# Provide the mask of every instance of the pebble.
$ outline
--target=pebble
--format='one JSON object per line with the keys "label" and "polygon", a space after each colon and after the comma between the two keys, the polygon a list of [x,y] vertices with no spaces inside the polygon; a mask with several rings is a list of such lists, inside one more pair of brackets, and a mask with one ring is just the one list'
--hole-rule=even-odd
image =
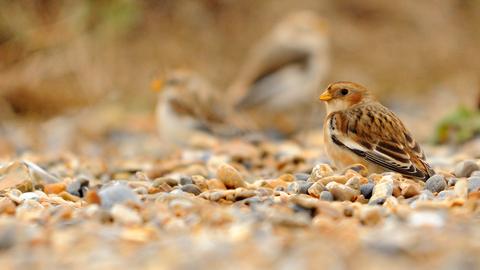
{"label": "pebble", "polygon": [[209,190],[220,189],[225,190],[227,189],[225,185],[220,181],[216,179],[211,179],[207,181],[207,186]]}
{"label": "pebble", "polygon": [[333,184],[329,190],[332,195],[333,195],[333,199],[336,201],[349,201],[354,202],[358,194],[356,191],[349,187],[341,184],[335,184],[334,186]]}
{"label": "pebble", "polygon": [[307,181],[310,177],[310,175],[305,173],[296,173],[294,176],[295,180],[300,181]]}
{"label": "pebble", "polygon": [[67,188],[66,191],[72,195],[79,197],[83,197],[85,195],[84,192],[89,189],[88,188],[90,183],[88,179],[82,177],[75,180],[70,183]]}
{"label": "pebble", "polygon": [[456,198],[460,198],[465,199],[468,197],[468,185],[469,187],[468,179],[466,178],[460,178],[455,185],[454,190],[454,194]]}
{"label": "pebble", "polygon": [[286,192],[292,194],[298,194],[298,189],[299,191],[300,186],[299,182],[293,182],[289,184],[288,185],[285,189]]}
{"label": "pebble", "polygon": [[450,196],[452,197],[456,196],[455,195],[453,190],[444,190],[440,192],[439,192],[436,198],[437,200],[441,200],[445,199]]}
{"label": "pebble", "polygon": [[456,177],[468,177],[470,176],[472,172],[480,170],[480,166],[473,160],[464,160],[466,161],[459,162],[454,168],[454,173]]}
{"label": "pebble", "polygon": [[341,175],[345,175],[347,174],[349,170],[351,170],[357,173],[363,177],[367,177],[368,175],[368,171],[366,167],[362,164],[358,164],[358,163],[345,167],[347,168],[344,168],[341,174]]}
{"label": "pebble", "polygon": [[314,182],[308,189],[308,194],[313,197],[316,198],[320,198],[321,193],[325,191],[328,191],[326,187],[322,184],[319,182]]}
{"label": "pebble", "polygon": [[370,208],[365,208],[361,213],[359,218],[362,223],[367,226],[374,226],[380,223],[383,219],[381,213],[380,214],[381,208],[379,207],[368,207]]}
{"label": "pebble", "polygon": [[310,181],[313,182],[315,182],[321,179],[327,177],[332,176],[334,175],[333,171],[329,165],[327,164],[317,164],[312,170],[310,177]]}
{"label": "pebble", "polygon": [[27,192],[22,194],[18,197],[22,200],[25,201],[30,200],[34,200],[38,201],[40,200],[40,196],[37,194],[33,192]]}
{"label": "pebble", "polygon": [[381,182],[378,184],[373,188],[371,200],[374,200],[381,197],[388,196],[392,195],[393,191],[394,182],[392,179],[384,177],[382,180],[386,178],[385,182]]}
{"label": "pebble", "polygon": [[65,200],[72,201],[72,202],[76,202],[80,200],[81,198],[77,196],[75,196],[65,191],[63,191],[58,194],[58,195]]}
{"label": "pebble", "polygon": [[112,186],[106,187],[102,189],[97,193],[100,198],[102,207],[108,209],[117,204],[123,204],[129,202],[136,204],[140,204],[140,200],[137,194],[130,187],[123,186],[117,185],[119,186]]}
{"label": "pebble", "polygon": [[58,194],[63,191],[66,191],[67,187],[65,183],[61,182],[61,183],[48,184],[44,186],[44,191],[47,195],[52,194]]}
{"label": "pebble", "polygon": [[411,184],[409,184],[402,189],[401,194],[403,196],[406,198],[410,198],[416,196],[420,194],[420,192],[415,185]]}
{"label": "pebble", "polygon": [[468,187],[469,193],[471,192],[478,191],[480,187],[480,177],[474,176],[468,178]]}
{"label": "pebble", "polygon": [[202,193],[202,190],[196,185],[192,184],[188,184],[181,187],[181,189],[182,191],[190,193],[195,195],[196,196]]}
{"label": "pebble", "polygon": [[124,205],[120,204],[116,204],[111,207],[110,213],[114,221],[124,225],[138,225],[142,223],[142,220],[140,216],[132,209]]}
{"label": "pebble", "polygon": [[376,187],[374,186],[376,185],[368,183],[370,184],[365,184],[360,187],[360,192],[364,197],[366,199],[370,199],[372,197],[373,189]]}
{"label": "pebble", "polygon": [[374,199],[370,199],[369,203],[367,204],[372,205],[382,205],[386,202],[389,197],[392,197],[390,196],[382,196],[384,197],[379,197]]}
{"label": "pebble", "polygon": [[218,168],[217,173],[217,178],[229,189],[235,189],[241,187],[246,187],[245,183],[242,178],[240,174],[236,169],[229,165],[223,165]]}
{"label": "pebble", "polygon": [[206,179],[201,175],[192,175],[191,178],[194,184],[199,187],[202,191],[208,190],[208,185]]}
{"label": "pebble", "polygon": [[300,181],[299,182],[298,194],[309,194],[308,191],[308,189],[315,183],[310,182]]}
{"label": "pebble", "polygon": [[442,175],[436,174],[435,174],[426,181],[425,185],[425,189],[426,189],[434,193],[437,192],[439,192],[446,189],[447,185],[446,181]]}
{"label": "pebble", "polygon": [[350,178],[345,185],[348,187],[349,187],[354,190],[357,194],[358,196],[361,192],[361,186],[360,181],[358,177],[354,176],[355,177]]}
{"label": "pebble", "polygon": [[182,176],[180,179],[179,184],[180,182],[180,186],[181,185],[193,184],[193,180],[188,176]]}
{"label": "pebble", "polygon": [[322,178],[317,181],[321,182],[324,185],[326,185],[331,182],[334,182],[342,184],[346,184],[347,180],[348,181],[347,177],[343,176],[329,176]]}
{"label": "pebble", "polygon": [[320,194],[319,199],[325,201],[333,201],[334,199],[333,194],[331,192],[327,191],[322,191]]}

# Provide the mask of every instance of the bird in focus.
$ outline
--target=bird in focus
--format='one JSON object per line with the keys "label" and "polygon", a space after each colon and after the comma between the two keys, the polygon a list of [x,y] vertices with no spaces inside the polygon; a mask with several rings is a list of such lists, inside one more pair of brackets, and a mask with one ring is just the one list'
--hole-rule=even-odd
{"label": "bird in focus", "polygon": [[234,108],[241,113],[245,114],[258,128],[266,132],[275,133],[281,137],[287,137],[307,127],[313,115],[314,104],[314,97],[318,96],[318,91],[320,84],[329,71],[329,30],[328,23],[314,12],[308,11],[298,11],[290,14],[276,25],[272,31],[256,44],[253,47],[238,75],[227,89],[227,94]]}
{"label": "bird in focus", "polygon": [[359,163],[364,164],[370,173],[379,173],[390,171],[399,173],[406,177],[425,181],[435,173],[428,163],[426,155],[402,122],[392,111],[380,104],[374,96],[365,88],[355,83],[349,82],[339,82],[329,85],[319,99],[326,102],[327,117],[324,122],[324,135],[326,152],[331,162],[340,170],[352,164]]}
{"label": "bird in focus", "polygon": [[224,93],[220,92],[215,88],[205,79],[198,74],[188,69],[175,69],[166,73],[166,75],[159,79],[155,79],[152,83],[152,89],[159,92],[155,115],[157,123],[157,127],[161,137],[182,146],[187,146],[194,135],[200,134],[207,135],[217,135],[221,137],[226,137],[238,135],[248,130],[248,128],[244,121],[236,116],[225,101]]}

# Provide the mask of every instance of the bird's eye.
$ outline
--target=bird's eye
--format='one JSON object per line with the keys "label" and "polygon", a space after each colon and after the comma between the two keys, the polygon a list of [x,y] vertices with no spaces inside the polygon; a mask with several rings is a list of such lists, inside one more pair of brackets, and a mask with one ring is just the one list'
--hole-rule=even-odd
{"label": "bird's eye", "polygon": [[342,89],[341,92],[342,95],[347,95],[349,91],[346,89]]}

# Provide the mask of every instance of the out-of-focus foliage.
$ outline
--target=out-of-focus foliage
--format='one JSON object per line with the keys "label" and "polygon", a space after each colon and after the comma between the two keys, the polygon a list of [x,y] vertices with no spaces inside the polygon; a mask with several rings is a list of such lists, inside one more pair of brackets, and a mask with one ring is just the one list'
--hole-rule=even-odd
{"label": "out-of-focus foliage", "polygon": [[480,133],[480,110],[472,110],[467,107],[462,105],[457,108],[454,112],[448,115],[440,121],[436,129],[434,136],[434,143],[448,143],[459,144],[467,141],[471,139]]}

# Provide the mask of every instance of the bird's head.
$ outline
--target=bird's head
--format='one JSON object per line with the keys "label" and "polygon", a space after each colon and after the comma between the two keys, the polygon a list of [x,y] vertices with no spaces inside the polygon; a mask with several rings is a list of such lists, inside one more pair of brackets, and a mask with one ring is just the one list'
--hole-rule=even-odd
{"label": "bird's head", "polygon": [[327,88],[325,92],[321,95],[319,99],[326,102],[327,110],[327,114],[337,111],[339,111],[347,109],[358,104],[364,104],[373,102],[377,102],[377,100],[367,89],[362,86],[352,82],[343,81],[331,84]]}

